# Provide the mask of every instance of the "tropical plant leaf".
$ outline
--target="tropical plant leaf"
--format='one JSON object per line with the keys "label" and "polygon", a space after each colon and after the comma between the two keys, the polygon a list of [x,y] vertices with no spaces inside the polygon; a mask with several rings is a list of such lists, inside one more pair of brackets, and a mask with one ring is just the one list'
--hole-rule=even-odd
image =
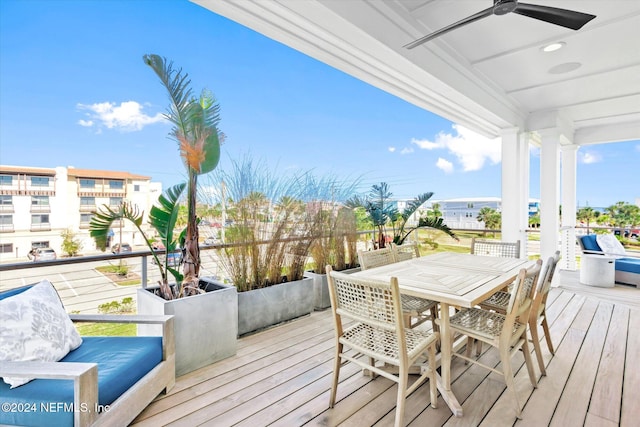
{"label": "tropical plant leaf", "polygon": [[149,218],[149,222],[157,231],[166,248],[167,252],[175,250],[176,246],[176,242],[173,237],[173,233],[178,216],[179,210],[179,202],[187,183],[180,183],[171,187],[161,194],[158,200],[158,204],[153,206],[150,211]]}
{"label": "tropical plant leaf", "polygon": [[139,210],[137,206],[129,202],[125,201],[116,209],[111,209],[109,206],[105,205],[94,214],[90,222],[89,229],[90,236],[95,240],[97,248],[103,251],[105,250],[109,231],[113,222],[126,219],[132,222],[140,230],[145,212]]}

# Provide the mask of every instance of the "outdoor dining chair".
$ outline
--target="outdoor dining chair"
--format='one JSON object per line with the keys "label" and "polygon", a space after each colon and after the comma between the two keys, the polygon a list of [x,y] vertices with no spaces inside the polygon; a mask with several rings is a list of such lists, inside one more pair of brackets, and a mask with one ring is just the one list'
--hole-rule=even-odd
{"label": "outdoor dining chair", "polygon": [[[537,285],[528,291],[533,292],[532,299],[532,306],[529,321],[529,327],[535,352],[542,375],[547,375],[542,357],[538,332],[538,325],[542,326],[549,351],[554,355],[554,351],[549,332],[549,327],[546,318],[546,302],[551,283],[560,257],[560,251],[556,251],[554,255],[549,258],[543,267]],[[511,295],[511,293],[501,291],[494,294],[489,298],[479,304],[480,308],[496,311],[505,315]]]}
{"label": "outdoor dining chair", "polygon": [[[515,281],[506,312],[503,314],[478,308],[461,309],[449,319],[452,332],[467,336],[467,342],[465,355],[452,351],[452,355],[486,368],[503,376],[508,387],[512,392],[516,400],[517,408],[516,415],[520,418],[522,406],[518,398],[515,386],[511,358],[519,349],[523,351],[530,381],[533,387],[537,387],[531,356],[528,345],[527,330],[528,321],[531,308],[531,298],[527,291],[536,285],[541,269],[541,262],[539,259],[534,266],[520,271]],[[473,340],[488,344],[498,349],[500,355],[502,371],[486,365],[475,359],[470,357]]]}
{"label": "outdoor dining chair", "polygon": [[390,246],[395,253],[397,261],[401,261],[415,258],[420,257],[420,254],[418,244],[414,242],[404,243],[400,245],[392,243],[390,243]]}
{"label": "outdoor dining chair", "polygon": [[[395,420],[395,427],[403,426],[404,412],[406,398],[429,378],[431,407],[437,408],[437,396],[435,362],[436,345],[440,334],[414,329],[407,329],[404,324],[400,293],[397,278],[392,277],[389,282],[359,279],[349,274],[334,272],[329,264],[326,268],[335,330],[335,357],[329,407],[334,408],[341,365],[345,360],[354,363],[371,372],[382,376],[398,383]],[[409,386],[408,377],[410,367],[423,355],[427,356],[428,366],[422,366],[419,378]],[[380,366],[376,366],[376,362],[382,362],[386,365],[392,365],[398,367],[398,375],[393,374]],[[354,322],[345,328],[343,320],[347,323]]]}
{"label": "outdoor dining chair", "polygon": [[507,242],[494,240],[475,238],[474,236],[471,243],[471,254],[511,258],[520,258],[520,240],[513,242]]}
{"label": "outdoor dining chair", "polygon": [[[439,327],[435,322],[438,317],[438,303],[431,300],[403,294],[401,296],[405,326],[408,328],[414,328],[428,320],[431,321],[433,330],[437,332]],[[397,252],[393,246],[371,251],[358,251],[358,257],[361,269],[364,270],[393,263],[398,262]],[[419,254],[416,247],[413,252]]]}

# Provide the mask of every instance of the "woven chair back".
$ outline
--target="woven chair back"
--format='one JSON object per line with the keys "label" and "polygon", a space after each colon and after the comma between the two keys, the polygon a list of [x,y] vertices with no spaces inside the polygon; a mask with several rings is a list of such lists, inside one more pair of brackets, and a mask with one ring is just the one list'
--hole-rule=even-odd
{"label": "woven chair back", "polygon": [[334,293],[332,300],[335,304],[335,313],[341,316],[376,327],[396,332],[403,326],[400,296],[397,279],[393,278],[388,282],[358,279],[348,274],[337,272],[327,269],[327,273],[330,277],[330,293]]}
{"label": "woven chair back", "polygon": [[369,251],[358,251],[358,257],[361,269],[364,270],[393,263],[397,261],[395,253],[391,247],[387,247],[381,249]]}
{"label": "woven chair back", "polygon": [[511,258],[520,258],[520,240],[513,242],[506,242],[493,240],[473,238],[471,245],[471,253],[477,255]]}

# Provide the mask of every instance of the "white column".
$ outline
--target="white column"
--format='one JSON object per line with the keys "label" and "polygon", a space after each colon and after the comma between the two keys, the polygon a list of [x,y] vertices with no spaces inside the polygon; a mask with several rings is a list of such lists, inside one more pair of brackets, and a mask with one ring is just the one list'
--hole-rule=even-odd
{"label": "white column", "polygon": [[562,254],[561,268],[572,270],[576,270],[576,241],[575,230],[577,205],[576,207],[577,157],[578,145],[565,145],[561,147],[562,172],[562,239],[561,256]]}
{"label": "white column", "polygon": [[559,235],[559,199],[560,177],[560,134],[558,130],[554,129],[549,129],[538,132],[541,138],[540,163],[540,217],[541,221],[540,242],[540,255],[543,260],[554,254],[558,247]]}
{"label": "white column", "polygon": [[526,256],[526,229],[528,224],[529,174],[529,155],[527,139],[520,133],[518,128],[502,129],[502,185],[501,194],[502,240],[507,241],[521,240],[521,256]]}

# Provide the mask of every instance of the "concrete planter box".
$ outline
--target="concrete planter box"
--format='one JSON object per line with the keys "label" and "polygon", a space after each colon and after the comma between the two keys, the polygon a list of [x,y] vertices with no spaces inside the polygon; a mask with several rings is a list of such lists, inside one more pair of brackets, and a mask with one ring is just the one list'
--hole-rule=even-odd
{"label": "concrete planter box", "polygon": [[[313,279],[314,310],[319,311],[324,310],[331,307],[331,303],[328,288],[328,280],[326,274],[322,274],[306,271],[304,276]],[[343,273],[350,274],[360,270],[360,266],[355,268],[348,269],[340,271]]]}
{"label": "concrete planter box", "polygon": [[[154,288],[138,289],[137,298],[138,314],[155,314],[174,315],[175,344],[176,360],[176,376],[182,375],[236,354],[238,329],[238,295],[235,287],[220,284],[206,278],[200,278],[200,286],[208,292],[199,295],[167,301],[153,293]],[[155,335],[160,332],[151,325],[138,325],[138,335]]]}
{"label": "concrete planter box", "polygon": [[330,307],[331,305],[328,289],[328,282],[326,274],[320,274],[309,271],[307,271],[303,274],[308,278],[311,278],[313,281],[313,306],[314,310],[319,311],[324,310]]}
{"label": "concrete planter box", "polygon": [[238,293],[238,334],[241,336],[248,333],[253,332],[302,316],[309,314],[313,311],[314,304],[313,291],[313,279],[309,278],[275,285],[264,288]]}

